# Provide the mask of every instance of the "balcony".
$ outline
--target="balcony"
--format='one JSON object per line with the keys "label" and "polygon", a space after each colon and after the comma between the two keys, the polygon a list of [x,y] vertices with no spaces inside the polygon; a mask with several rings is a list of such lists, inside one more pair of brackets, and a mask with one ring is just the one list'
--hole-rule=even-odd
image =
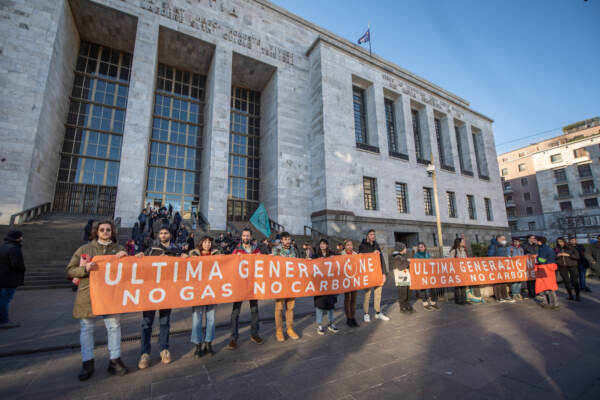
{"label": "balcony", "polygon": [[566,175],[564,176],[555,176],[555,182],[558,183],[562,183],[567,182],[567,178]]}
{"label": "balcony", "polygon": [[512,200],[508,200],[510,201],[506,201],[506,206],[507,208],[511,207],[515,207],[516,205],[514,201]]}
{"label": "balcony", "polygon": [[580,193],[581,196],[595,195],[599,193],[600,192],[598,188],[592,187],[594,188],[583,188]]}
{"label": "balcony", "polygon": [[555,195],[554,194],[554,199],[557,200],[570,199],[572,196],[570,192],[562,192],[564,193],[559,193]]}
{"label": "balcony", "polygon": [[582,172],[580,171],[578,175],[578,176],[580,180],[583,179],[591,178],[593,175],[591,171]]}
{"label": "balcony", "polygon": [[504,187],[504,194],[509,194],[513,193],[513,190],[511,185],[507,185],[505,186]]}

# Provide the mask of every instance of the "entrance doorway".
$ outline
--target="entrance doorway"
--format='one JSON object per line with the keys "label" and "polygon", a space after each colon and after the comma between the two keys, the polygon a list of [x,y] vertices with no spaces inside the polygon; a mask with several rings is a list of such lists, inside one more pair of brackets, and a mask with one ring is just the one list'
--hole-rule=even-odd
{"label": "entrance doorway", "polygon": [[417,232],[394,232],[395,243],[396,242],[401,242],[405,244],[408,248],[410,248],[417,245],[419,241],[419,233]]}

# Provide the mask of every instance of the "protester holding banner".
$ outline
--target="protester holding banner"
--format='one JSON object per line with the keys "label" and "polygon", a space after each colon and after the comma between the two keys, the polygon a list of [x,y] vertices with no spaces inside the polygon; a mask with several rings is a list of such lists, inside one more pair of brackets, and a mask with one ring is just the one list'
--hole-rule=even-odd
{"label": "protester holding banner", "polygon": [[[344,307],[345,313],[347,320],[346,322],[349,327],[360,327],[355,317],[356,309],[356,304],[358,291],[354,290],[356,291],[344,292]],[[343,243],[343,249],[340,253],[340,255],[346,255],[357,254],[353,249],[353,243],[351,239],[346,239]]]}
{"label": "protester holding banner", "polygon": [[[507,245],[508,243],[504,235],[500,235],[496,238],[492,238],[490,246],[488,247],[487,256],[490,257],[509,257],[509,249]],[[508,287],[506,283],[493,284],[494,296],[498,302],[508,302],[512,303],[517,302],[508,296]]]}
{"label": "protester holding banner", "polygon": [[[143,311],[142,316],[141,351],[141,356],[138,362],[138,369],[145,369],[151,365],[151,344],[152,328],[156,313],[158,311],[160,328],[159,339],[159,344],[161,360],[162,364],[168,364],[172,361],[169,349],[170,323],[171,309],[160,309],[162,310]],[[177,245],[172,242],[172,236],[168,227],[164,226],[159,229],[159,239],[149,248],[144,253],[145,256],[158,256],[187,257],[187,254],[181,252]]]}
{"label": "protester holding banner", "polygon": [[558,288],[556,281],[556,274],[555,272],[557,268],[555,256],[555,252],[546,243],[546,237],[537,237],[538,247],[538,255],[536,259],[536,265],[535,274],[536,272],[535,288],[536,294],[544,295],[545,302],[543,301],[539,303],[541,306],[548,307],[553,310],[559,310],[556,292]]}
{"label": "protester holding banner", "polygon": [[[512,238],[512,244],[509,248],[509,256],[511,257],[520,256],[524,255],[524,251],[518,238]],[[516,282],[510,285],[511,288],[512,298],[519,301],[524,299],[521,294],[522,282]]]}
{"label": "protester holding banner", "polygon": [[[261,254],[260,250],[257,246],[252,244],[252,231],[248,228],[243,228],[241,235],[241,241],[234,250],[232,254]],[[237,348],[237,342],[239,337],[239,333],[238,329],[239,325],[239,316],[243,302],[234,302],[232,308],[230,328],[231,328],[231,339],[228,346],[229,351]],[[263,342],[259,335],[259,319],[258,300],[249,300],[251,315],[251,341],[257,344],[262,344]]]}
{"label": "protester holding banner", "polygon": [[[276,299],[275,304],[276,339],[280,342],[284,341],[282,313],[285,306],[285,312],[287,335],[293,340],[298,340],[299,337],[293,328],[295,298],[286,298],[282,299]],[[287,231],[280,234],[281,243],[272,249],[272,255],[297,258],[298,254],[295,247],[292,246],[292,240],[290,235]]]}
{"label": "protester holding banner", "polygon": [[[406,256],[407,251],[405,243],[397,243],[392,254],[392,268],[394,269],[395,281],[398,292],[398,300],[400,307],[400,312],[405,313],[416,313],[415,309],[410,305],[410,279],[409,266],[410,262]],[[403,275],[408,277],[408,279],[398,277]],[[428,310],[433,310],[430,306]]]}
{"label": "protester holding banner", "polygon": [[[434,311],[439,310],[439,306],[436,303],[438,299],[437,290],[434,288],[430,289],[425,289],[420,291],[420,295],[422,296],[422,302],[425,310],[430,311]],[[427,251],[425,243],[419,241],[417,248],[417,250],[414,255],[414,258],[425,259],[430,259],[431,255]]]}
{"label": "protester holding banner", "polygon": [[[67,267],[67,275],[69,279],[79,278],[79,283],[73,311],[73,317],[80,320],[80,341],[82,360],[82,368],[78,376],[81,381],[89,379],[94,371],[94,320],[96,316],[92,312],[90,296],[89,274],[91,269],[96,266],[92,259],[95,255],[115,255],[120,258],[127,255],[125,248],[117,243],[116,231],[112,221],[101,221],[92,229],[90,242],[78,248],[73,255]],[[120,358],[121,354],[121,329],[118,315],[104,315],[103,317],[108,336],[108,349],[110,358],[108,372],[114,375],[126,375],[129,371]]]}
{"label": "protester holding banner", "polygon": [[390,320],[381,310],[381,298],[383,285],[385,284],[388,271],[387,267],[385,263],[381,249],[379,245],[376,241],[376,237],[375,230],[370,229],[367,234],[366,238],[361,243],[359,247],[359,253],[371,253],[375,252],[380,256],[381,270],[383,277],[383,281],[381,286],[373,287],[364,290],[364,300],[363,304],[364,318],[364,322],[370,322],[370,315],[369,311],[371,294],[374,293],[374,301],[373,299],[375,314],[375,318],[385,321]]}
{"label": "protester holding banner", "polygon": [[[568,245],[563,237],[558,237],[556,240],[556,245],[555,249],[556,255],[556,262],[565,287],[568,293],[568,299],[573,300],[580,301],[580,288],[578,278],[578,271],[577,269],[579,261],[579,253],[576,249]],[[575,293],[575,299],[573,296],[573,289],[572,285],[574,285]]]}
{"label": "protester holding banner", "polygon": [[[455,238],[453,245],[449,253],[449,258],[467,258],[468,256],[466,246],[466,242],[464,238]],[[467,299],[467,293],[466,295],[467,288],[464,286],[458,286],[454,288],[454,302],[459,305],[464,305],[468,304]]]}
{"label": "protester holding banner", "polygon": [[[538,249],[537,238],[533,235],[529,235],[527,241],[523,246],[524,254],[527,255],[537,255]],[[528,296],[531,298],[535,298],[536,294],[535,285],[535,280],[527,280],[527,286]]]}
{"label": "protester holding banner", "polygon": [[[325,334],[325,330],[322,325],[323,314],[326,311],[328,315],[328,320],[329,324],[327,330],[336,334],[339,330],[334,323],[334,313],[333,313],[337,299],[337,295],[322,295],[320,296],[315,296],[314,300],[317,328],[317,332],[320,336]],[[330,257],[334,255],[330,249],[327,239],[323,238],[319,241],[319,248],[312,258],[321,258]]]}
{"label": "protester holding banner", "polygon": [[[204,355],[214,356],[214,351],[212,348],[212,341],[215,336],[215,305],[205,305],[192,307],[192,324],[191,341],[194,345],[194,356],[196,359],[200,358]],[[221,250],[214,246],[213,239],[208,236],[204,236],[199,241],[195,249],[188,254],[191,256],[209,256],[222,254]],[[203,313],[206,318],[206,332],[203,336]]]}

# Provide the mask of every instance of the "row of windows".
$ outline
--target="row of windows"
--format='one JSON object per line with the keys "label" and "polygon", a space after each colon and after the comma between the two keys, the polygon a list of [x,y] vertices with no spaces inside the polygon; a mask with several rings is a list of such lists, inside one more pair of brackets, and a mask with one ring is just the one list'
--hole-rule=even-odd
{"label": "row of windows", "polygon": [[[376,150],[369,141],[366,104],[366,93],[364,89],[353,85],[353,108],[355,135],[355,140],[358,147]],[[403,136],[399,136],[396,121],[394,100],[384,98],[386,130],[390,155],[401,158],[408,159],[406,144]],[[429,137],[421,125],[421,113],[424,111],[413,108],[411,112],[411,124],[417,162],[428,164],[430,155]],[[452,152],[450,145],[449,133],[445,133],[441,118],[434,118],[434,124],[435,136],[441,167],[447,170],[454,171]],[[468,175],[473,175],[472,166],[470,159],[468,140],[464,127],[455,126],[455,132],[461,172]],[[482,132],[473,126],[472,135],[475,155],[479,176],[484,179],[489,179]]]}
{"label": "row of windows", "polygon": [[[366,210],[378,210],[377,191],[377,179],[372,177],[363,177],[364,206]],[[395,190],[397,209],[399,213],[409,213],[408,196],[408,188],[407,183],[399,182],[395,182]],[[433,188],[427,187],[423,187],[423,204],[425,215],[431,216],[435,215]],[[449,218],[458,218],[458,212],[456,202],[456,194],[452,191],[446,191],[446,201]],[[473,195],[467,195],[467,211],[470,219],[474,220],[477,219],[476,212],[475,200]],[[488,221],[492,221],[493,217],[491,203],[491,199],[484,197],[484,201],[486,216]]]}

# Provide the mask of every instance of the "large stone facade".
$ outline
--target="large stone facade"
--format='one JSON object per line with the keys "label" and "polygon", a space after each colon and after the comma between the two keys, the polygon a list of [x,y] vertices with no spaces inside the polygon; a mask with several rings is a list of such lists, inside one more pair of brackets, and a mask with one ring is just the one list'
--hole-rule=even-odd
{"label": "large stone facade", "polygon": [[[435,216],[425,214],[423,187],[433,187],[426,163],[433,160],[437,167],[439,206],[446,244],[463,232],[470,241],[486,241],[493,235],[506,230],[507,223],[492,130],[492,120],[470,109],[467,101],[375,55],[371,57],[363,49],[264,0],[64,0],[53,2],[41,0],[16,0],[2,3],[0,78],[3,107],[0,175],[3,179],[0,222],[7,223],[10,214],[53,199],[74,66],[80,39],[112,47],[133,55],[114,213],[127,225],[132,225],[145,201],[157,65],[162,62],[206,76],[198,209],[208,220],[212,229],[225,229],[227,218],[232,84],[260,92],[260,165],[259,198],[273,219],[293,233],[302,233],[305,225],[334,236],[362,237],[369,226],[379,229],[381,242],[422,240],[434,244]],[[366,146],[356,144],[353,87],[364,89]],[[375,178],[377,205],[372,211],[365,209],[363,177]],[[389,145],[386,104],[392,104],[397,145],[393,152]],[[407,184],[407,212],[398,212],[395,182]],[[420,157],[417,161],[411,111],[417,109],[420,129]],[[454,192],[456,215],[449,217],[446,192]],[[467,194],[474,196],[475,215],[468,216]]]}

